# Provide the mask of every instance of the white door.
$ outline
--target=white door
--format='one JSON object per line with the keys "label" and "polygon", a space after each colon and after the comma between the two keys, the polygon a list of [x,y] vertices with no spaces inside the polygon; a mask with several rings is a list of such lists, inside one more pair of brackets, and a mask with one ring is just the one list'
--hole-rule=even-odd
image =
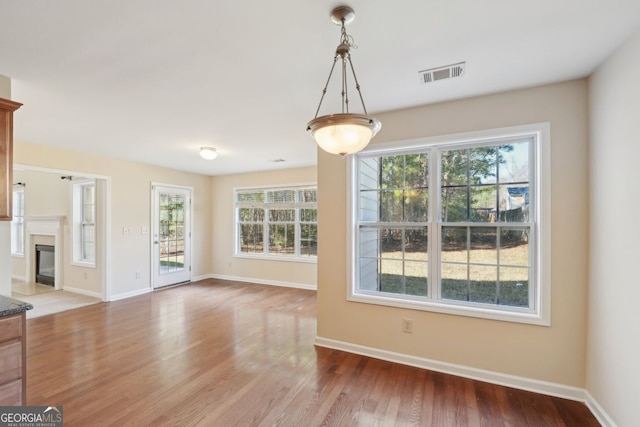
{"label": "white door", "polygon": [[152,245],[152,286],[156,288],[191,281],[191,265],[190,261],[191,243],[191,189],[182,187],[176,187],[160,185],[152,185],[153,228]]}

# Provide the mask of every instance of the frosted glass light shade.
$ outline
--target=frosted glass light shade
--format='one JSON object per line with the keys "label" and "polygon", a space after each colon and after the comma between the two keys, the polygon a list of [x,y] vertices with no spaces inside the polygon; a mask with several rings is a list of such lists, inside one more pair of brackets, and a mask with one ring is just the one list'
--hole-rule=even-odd
{"label": "frosted glass light shade", "polygon": [[358,152],[364,149],[381,128],[381,123],[376,119],[362,115],[347,113],[343,113],[319,117],[309,122],[307,129],[311,134],[322,149],[332,154],[337,154],[343,156]]}
{"label": "frosted glass light shade", "polygon": [[212,160],[216,158],[217,156],[217,152],[215,148],[207,147],[201,147],[200,152],[200,156],[204,159],[208,160]]}

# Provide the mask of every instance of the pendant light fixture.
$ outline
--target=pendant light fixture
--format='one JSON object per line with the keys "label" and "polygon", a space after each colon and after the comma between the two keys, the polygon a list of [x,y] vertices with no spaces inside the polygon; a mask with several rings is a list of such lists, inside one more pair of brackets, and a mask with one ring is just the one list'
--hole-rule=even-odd
{"label": "pendant light fixture", "polygon": [[[352,37],[347,34],[345,26],[355,19],[355,13],[350,6],[339,6],[332,11],[331,18],[332,22],[341,26],[341,33],[340,42],[336,50],[333,63],[314,118],[307,125],[307,129],[322,149],[330,153],[342,156],[358,152],[364,149],[381,128],[381,122],[373,117],[368,116],[360,88],[351,59],[350,48],[355,47]],[[342,112],[318,117],[319,112],[336,64],[339,59],[341,63],[342,84],[341,99]],[[357,114],[349,112],[348,80],[348,68],[351,72],[359,96],[364,114]]]}

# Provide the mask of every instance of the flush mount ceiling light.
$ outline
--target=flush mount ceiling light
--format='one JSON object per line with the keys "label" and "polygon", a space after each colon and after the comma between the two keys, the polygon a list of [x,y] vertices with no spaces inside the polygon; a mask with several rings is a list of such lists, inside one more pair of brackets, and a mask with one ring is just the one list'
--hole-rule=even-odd
{"label": "flush mount ceiling light", "polygon": [[[373,117],[368,116],[360,88],[351,59],[350,48],[354,47],[353,38],[346,33],[345,26],[355,19],[355,12],[349,6],[339,6],[331,12],[331,21],[341,26],[341,38],[335,54],[333,63],[314,118],[307,125],[307,129],[322,149],[333,154],[345,155],[355,153],[364,149],[381,128],[381,122]],[[336,64],[340,58],[341,62],[342,83],[341,100],[342,112],[318,117],[319,112]],[[353,76],[353,80],[361,102],[364,114],[349,113],[349,100],[347,88],[347,68],[349,68]]]}
{"label": "flush mount ceiling light", "polygon": [[204,159],[208,160],[212,160],[216,158],[218,154],[215,148],[209,147],[201,147],[200,150],[200,156]]}

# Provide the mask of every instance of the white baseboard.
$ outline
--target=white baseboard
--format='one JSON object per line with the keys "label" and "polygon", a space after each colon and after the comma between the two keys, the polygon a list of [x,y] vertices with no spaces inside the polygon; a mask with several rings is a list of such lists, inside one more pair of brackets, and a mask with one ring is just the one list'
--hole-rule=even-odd
{"label": "white baseboard", "polygon": [[62,290],[83,295],[102,299],[102,294],[99,292],[90,291],[78,288],[71,287],[62,285],[63,286]]}
{"label": "white baseboard", "polygon": [[24,276],[12,275],[11,278],[17,281],[26,282],[26,276]]}
{"label": "white baseboard", "polygon": [[124,299],[148,293],[152,291],[151,288],[145,288],[137,290],[113,295],[111,295],[110,301],[115,301]]}
{"label": "white baseboard", "polygon": [[416,367],[444,373],[486,382],[557,397],[584,402],[586,397],[586,391],[581,388],[543,381],[496,372],[459,365],[397,353],[316,336],[315,345],[344,351],[374,358]]}
{"label": "white baseboard", "polygon": [[587,390],[585,390],[585,404],[603,427],[617,427],[617,424],[613,420]]}
{"label": "white baseboard", "polygon": [[253,283],[267,285],[278,286],[310,290],[317,290],[317,286],[312,284],[303,284],[291,282],[287,282],[244,277],[234,276],[221,275],[217,274],[210,274],[204,278],[212,278],[224,280],[237,281],[248,283]]}

